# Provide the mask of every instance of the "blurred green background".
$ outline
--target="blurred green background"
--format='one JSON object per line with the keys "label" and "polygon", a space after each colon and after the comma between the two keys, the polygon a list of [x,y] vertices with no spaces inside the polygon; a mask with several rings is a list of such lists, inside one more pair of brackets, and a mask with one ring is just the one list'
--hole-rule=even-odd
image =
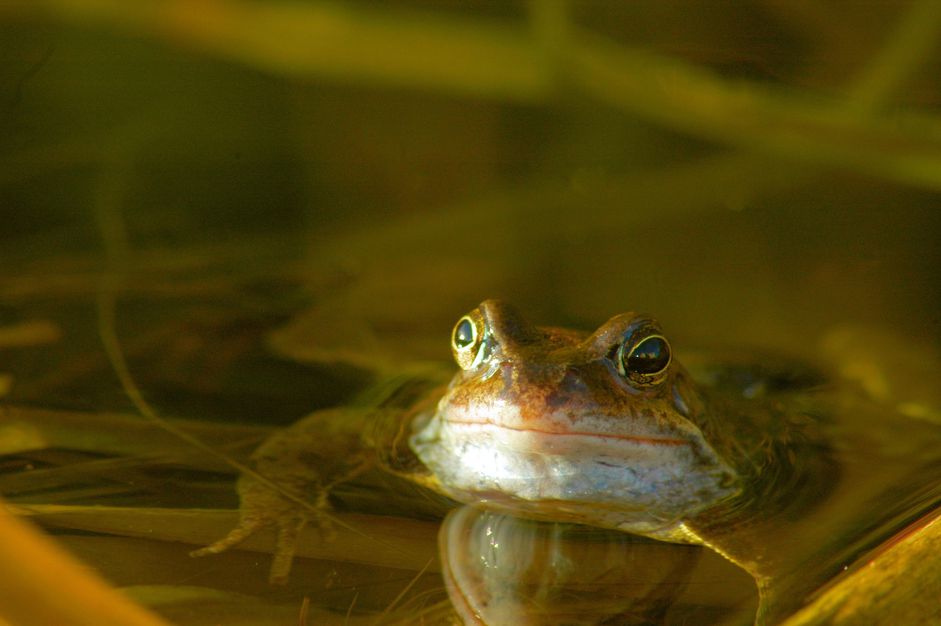
{"label": "blurred green background", "polygon": [[939,2],[682,1],[378,2],[8,0],[0,6],[0,239],[0,293],[14,319],[18,305],[92,297],[107,264],[100,217],[117,215],[124,221],[127,316],[170,300],[226,292],[243,303],[263,291],[273,316],[301,318],[275,344],[301,358],[382,362],[449,355],[445,338],[454,319],[485,297],[507,297],[541,322],[593,326],[623,309],[651,311],[682,342],[766,346],[811,356],[826,329],[850,323],[872,324],[934,347],[940,338],[941,47]]}
{"label": "blurred green background", "polygon": [[[935,0],[546,1],[0,0],[0,391],[7,424],[39,427],[38,441],[3,440],[10,501],[232,509],[232,470],[173,439],[137,429],[140,421],[102,348],[101,336],[113,329],[143,394],[161,415],[207,421],[202,438],[237,456],[251,450],[268,425],[248,436],[231,422],[282,423],[353,397],[373,368],[393,373],[423,359],[449,360],[448,334],[455,320],[486,297],[507,298],[538,322],[593,328],[615,313],[632,310],[655,314],[677,348],[751,346],[837,364],[876,398],[911,416],[941,420],[937,372],[941,370],[941,4]],[[81,531],[67,543],[119,584],[203,584],[229,578],[233,589],[263,585],[267,560],[237,552],[238,567],[192,561],[185,552],[225,530],[199,533],[178,522],[154,524],[167,535],[153,564],[110,536],[84,554]],[[359,591],[330,563],[311,560],[317,576],[298,577],[297,603],[312,588],[335,589],[340,615]],[[148,458],[178,450],[191,468],[146,474]],[[113,454],[130,468],[103,471],[94,463]],[[394,576],[389,597],[377,596],[379,611],[400,592]],[[36,492],[34,467],[53,472]],[[379,566],[356,566],[372,581]],[[130,563],[140,572],[114,573]]]}

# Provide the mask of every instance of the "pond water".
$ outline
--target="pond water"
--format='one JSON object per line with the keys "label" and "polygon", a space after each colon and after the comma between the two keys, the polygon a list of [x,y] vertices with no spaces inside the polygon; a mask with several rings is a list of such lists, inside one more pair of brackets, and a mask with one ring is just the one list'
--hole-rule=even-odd
{"label": "pond water", "polygon": [[[319,6],[224,2],[145,15],[107,3],[27,3],[0,10],[0,217],[0,496],[114,586],[174,624],[750,624],[759,608],[772,624],[809,605],[796,624],[853,622],[826,605],[848,579],[878,570],[874,589],[898,588],[886,563],[934,528],[941,486],[941,288],[941,151],[934,112],[941,101],[935,57],[925,54],[941,23],[924,2],[815,15],[785,6],[736,5],[706,12],[683,3],[572,3],[567,14],[550,3],[460,6],[415,1],[381,9],[361,1]],[[679,357],[703,385],[734,398],[736,420],[748,420],[752,400],[770,414],[799,415],[809,443],[787,460],[794,472],[760,474],[768,511],[723,511],[699,522],[715,550],[572,524],[528,521],[455,505],[380,470],[336,486],[331,495],[333,537],[312,525],[301,532],[291,578],[281,587],[268,584],[274,535],[262,533],[227,553],[194,559],[188,553],[223,536],[236,523],[238,469],[268,436],[314,411],[377,404],[395,381],[457,372],[448,344],[454,322],[487,297],[511,301],[535,323],[592,330],[617,312],[645,311],[659,319]],[[928,617],[941,577],[927,553],[928,572],[906,602],[911,617]],[[890,602],[859,617],[892,621],[901,609]]]}

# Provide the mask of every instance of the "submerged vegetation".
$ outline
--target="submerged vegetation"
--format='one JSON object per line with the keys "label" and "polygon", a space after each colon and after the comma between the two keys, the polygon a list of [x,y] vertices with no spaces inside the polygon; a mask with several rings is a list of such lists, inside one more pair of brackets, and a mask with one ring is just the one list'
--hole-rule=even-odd
{"label": "submerged vegetation", "polygon": [[[592,327],[615,311],[652,311],[682,346],[783,353],[836,373],[871,403],[866,420],[884,410],[927,424],[941,422],[939,303],[941,168],[941,3],[927,0],[835,5],[807,2],[398,2],[10,0],[0,5],[0,261],[0,490],[7,512],[32,521],[124,595],[114,595],[5,514],[0,519],[0,555],[38,566],[27,576],[0,573],[0,623],[263,624],[453,623],[454,561],[438,555],[440,505],[374,476],[336,490],[333,540],[311,527],[303,531],[296,569],[286,587],[272,591],[266,583],[271,537],[252,538],[238,552],[195,560],[188,552],[223,535],[235,519],[234,479],[247,456],[270,432],[318,408],[374,402],[379,376],[415,372],[447,358],[452,321],[486,297],[503,297],[553,324]],[[502,536],[529,546],[561,545],[566,560],[599,560],[597,545],[622,558],[606,572],[634,572],[630,579],[562,577],[552,582],[567,590],[595,588],[587,602],[631,623],[748,623],[754,613],[754,588],[748,577],[721,558],[683,547],[600,536],[564,536],[504,524]],[[917,620],[932,614],[941,578],[937,514],[906,520],[908,534],[856,551],[846,570],[787,623],[795,626]],[[518,582],[563,616],[572,608],[547,591],[538,558]],[[911,503],[934,492],[909,479]]]}

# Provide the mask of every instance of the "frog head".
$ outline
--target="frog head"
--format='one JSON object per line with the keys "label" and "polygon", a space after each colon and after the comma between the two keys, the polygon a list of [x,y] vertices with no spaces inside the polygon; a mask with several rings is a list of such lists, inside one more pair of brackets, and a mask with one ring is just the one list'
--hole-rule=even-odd
{"label": "frog head", "polygon": [[739,492],[739,476],[707,440],[702,428],[705,405],[688,373],[673,356],[671,346],[657,322],[649,316],[626,312],[611,318],[590,335],[566,329],[533,326],[513,308],[499,301],[488,300],[457,321],[451,337],[453,356],[460,367],[433,413],[418,420],[409,444],[433,475],[441,490],[454,499],[524,516],[589,523],[667,539],[683,519]]}

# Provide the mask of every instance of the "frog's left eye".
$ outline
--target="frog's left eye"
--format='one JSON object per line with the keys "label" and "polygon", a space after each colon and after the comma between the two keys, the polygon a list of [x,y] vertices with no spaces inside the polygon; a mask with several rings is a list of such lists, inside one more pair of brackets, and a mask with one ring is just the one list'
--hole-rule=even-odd
{"label": "frog's left eye", "polygon": [[484,321],[482,316],[471,313],[461,318],[456,324],[452,332],[451,346],[455,360],[462,369],[472,369],[489,356],[488,346],[489,342]]}
{"label": "frog's left eye", "polygon": [[650,334],[639,338],[630,338],[620,345],[617,356],[617,367],[622,376],[629,379],[635,386],[647,387],[656,384],[664,378],[672,359],[671,348],[666,338],[658,334]]}

